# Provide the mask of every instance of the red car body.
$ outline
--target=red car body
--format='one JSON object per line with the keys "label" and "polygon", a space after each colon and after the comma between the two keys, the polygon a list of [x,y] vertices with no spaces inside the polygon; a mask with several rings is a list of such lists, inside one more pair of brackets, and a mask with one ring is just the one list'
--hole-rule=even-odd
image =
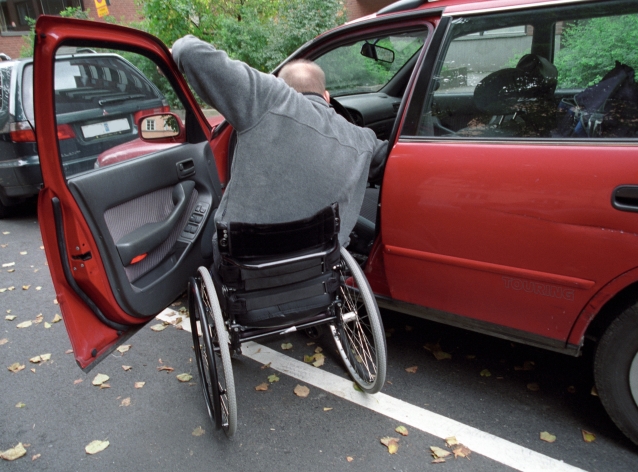
{"label": "red car body", "polygon": [[[387,132],[391,147],[381,187],[374,237],[364,269],[380,306],[576,356],[584,348],[586,336],[600,339],[622,310],[638,299],[638,218],[631,190],[638,185],[637,138],[590,140],[543,136],[460,138],[467,122],[451,135],[419,132],[417,125],[430,100],[469,100],[462,94],[437,94],[433,82],[442,80],[436,71],[455,19],[512,18],[551,8],[569,12],[565,24],[580,14],[577,9],[608,2],[520,0],[443,0],[433,3],[413,1],[398,2],[384,11],[324,34],[297,51],[293,56],[316,59],[332,48],[389,31],[424,30],[424,48],[414,56]],[[89,185],[63,176],[58,161],[51,74],[54,51],[66,41],[133,47],[151,57],[172,80],[191,119],[208,146],[206,157],[194,163],[199,176],[206,162],[214,167],[222,190],[230,177],[229,156],[233,148],[233,129],[224,123],[213,129],[199,108],[163,43],[149,35],[117,26],[41,16],[37,24],[36,72],[44,84],[36,92],[37,135],[44,182],[39,201],[39,218],[52,277],[78,364],[86,369],[128,337],[121,327],[140,327],[185,289],[186,277],[199,264],[210,260],[181,233],[174,262],[164,274],[131,281],[137,292],[127,295],[127,280],[114,255],[115,238],[102,240],[106,227],[86,195]],[[189,140],[167,150],[158,144],[134,142],[110,151],[116,165],[105,168],[104,180],[126,175],[124,166],[143,167],[154,155],[191,145]],[[213,188],[203,184],[192,213],[212,220],[212,210],[200,204],[215,205]],[[364,112],[354,104],[363,97],[352,94],[340,101],[353,113],[360,113],[368,126]],[[638,438],[636,397],[629,426],[620,427]],[[533,30],[523,30],[519,39],[533,41],[543,33],[539,23]],[[455,114],[441,113],[434,124],[448,130]],[[104,203],[104,209],[125,204],[125,197]],[[195,242],[205,235],[204,222],[195,228]],[[618,188],[629,189],[629,200],[621,198]],[[632,382],[633,376],[627,367],[623,382]],[[632,10],[630,2],[618,2],[623,9]]]}

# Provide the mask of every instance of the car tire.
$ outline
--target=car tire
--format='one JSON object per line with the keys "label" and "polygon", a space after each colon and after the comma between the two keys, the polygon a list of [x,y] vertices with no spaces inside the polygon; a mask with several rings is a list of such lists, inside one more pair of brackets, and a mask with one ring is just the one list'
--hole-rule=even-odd
{"label": "car tire", "polygon": [[622,312],[608,327],[602,337],[597,347],[594,362],[594,374],[596,386],[599,396],[608,414],[621,431],[636,444],[638,444],[638,303]]}

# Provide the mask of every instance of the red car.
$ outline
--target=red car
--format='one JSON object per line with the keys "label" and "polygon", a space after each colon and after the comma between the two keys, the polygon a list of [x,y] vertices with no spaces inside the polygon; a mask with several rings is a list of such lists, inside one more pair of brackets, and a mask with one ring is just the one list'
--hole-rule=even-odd
{"label": "red car", "polygon": [[[336,110],[392,143],[381,186],[370,188],[349,249],[363,265],[380,306],[574,356],[595,348],[594,370],[599,396],[617,426],[638,444],[638,112],[638,92],[633,69],[638,63],[630,33],[638,27],[638,3],[633,0],[536,0],[442,1],[402,0],[372,15],[321,35],[292,55],[314,60],[324,68]],[[188,275],[212,260],[212,216],[230,175],[235,136],[227,122],[211,127],[175,66],[166,46],[149,34],[113,25],[41,16],[36,27],[35,74],[42,82],[35,92],[37,134],[44,184],[39,199],[39,217],[49,265],[78,365],[86,371],[184,292]],[[56,131],[53,65],[55,49],[64,44],[132,51],[155,62],[177,98],[171,109],[184,118],[184,125],[173,115],[149,117],[138,123],[146,142],[175,144],[162,149],[156,147],[110,166],[66,177],[61,168]]]}

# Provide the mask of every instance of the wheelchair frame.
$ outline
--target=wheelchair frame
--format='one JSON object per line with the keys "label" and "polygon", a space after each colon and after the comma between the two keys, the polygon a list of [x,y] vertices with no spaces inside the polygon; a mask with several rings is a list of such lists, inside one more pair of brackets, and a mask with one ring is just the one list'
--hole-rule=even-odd
{"label": "wheelchair frame", "polygon": [[[376,301],[363,272],[356,261],[344,248],[340,248],[340,263],[331,269],[340,274],[336,298],[328,309],[317,315],[280,326],[262,327],[250,327],[239,324],[231,314],[223,313],[209,269],[200,266],[197,276],[189,279],[189,309],[194,347],[206,406],[213,425],[218,429],[222,428],[229,438],[237,431],[237,411],[234,380],[230,353],[241,354],[241,343],[321,326],[328,325],[340,356],[354,381],[367,393],[378,393],[385,382],[386,362],[387,357],[384,330]],[[200,321],[202,335],[200,340],[196,321]],[[365,308],[365,316],[359,316],[360,308]]]}

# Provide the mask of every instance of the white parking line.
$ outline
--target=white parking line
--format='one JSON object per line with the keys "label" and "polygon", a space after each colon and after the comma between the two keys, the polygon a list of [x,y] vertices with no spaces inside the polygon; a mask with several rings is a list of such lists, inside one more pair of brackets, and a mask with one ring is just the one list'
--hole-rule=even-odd
{"label": "white parking line", "polygon": [[396,420],[402,424],[411,426],[427,433],[444,439],[453,436],[472,451],[511,467],[516,470],[533,472],[548,471],[574,472],[583,470],[464,424],[382,393],[371,395],[360,392],[353,388],[353,382],[295,359],[254,342],[242,343],[242,351],[245,356],[263,364],[270,364],[273,369],[344,399]]}
{"label": "white parking line", "polygon": [[[371,395],[354,390],[353,382],[295,359],[254,342],[247,342],[241,345],[243,355],[260,363],[269,364],[273,369],[298,380],[388,417],[437,437],[444,439],[453,436],[472,451],[520,471],[531,472],[549,471],[556,472],[584,472],[583,470],[493,435],[382,393]],[[175,324],[180,314],[171,309],[167,309],[156,318]],[[190,322],[182,323],[183,329],[190,332]]]}

